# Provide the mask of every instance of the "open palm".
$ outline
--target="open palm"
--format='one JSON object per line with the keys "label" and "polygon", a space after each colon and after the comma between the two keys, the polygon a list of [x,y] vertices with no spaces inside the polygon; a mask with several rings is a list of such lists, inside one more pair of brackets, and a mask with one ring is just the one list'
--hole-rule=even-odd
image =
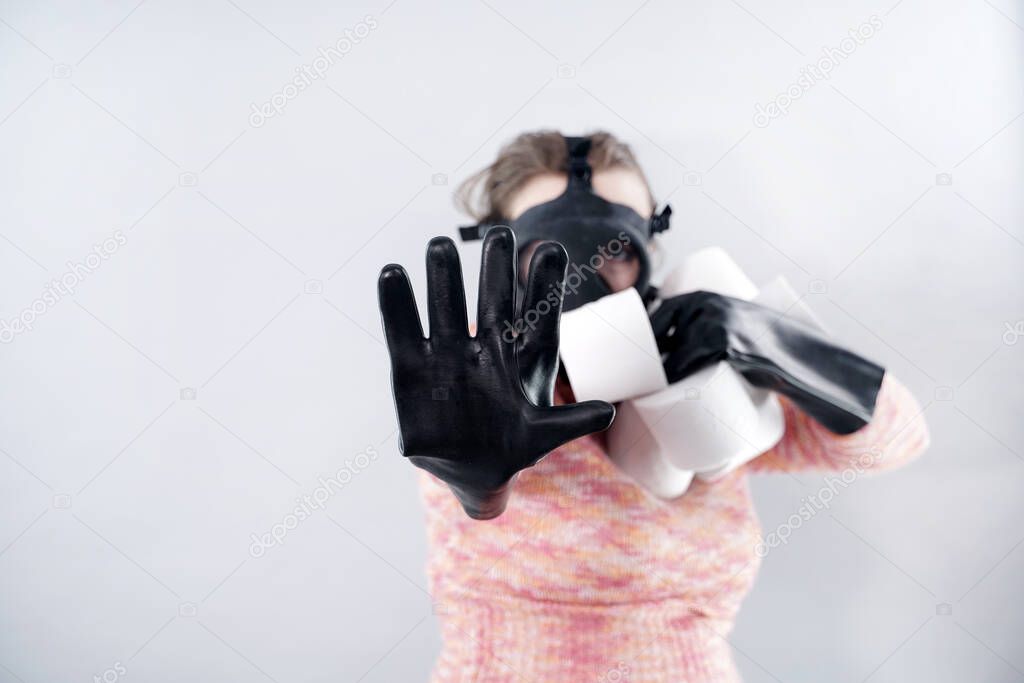
{"label": "open palm", "polygon": [[[400,428],[402,454],[447,483],[470,516],[481,519],[493,518],[505,510],[513,476],[562,444],[589,433],[608,428],[615,414],[612,405],[599,401],[553,407],[552,396],[558,365],[558,324],[567,257],[562,245],[547,243],[538,248],[532,261],[520,317],[516,318],[516,248],[514,236],[508,228],[494,228],[487,235],[483,244],[476,336],[469,332],[460,262],[454,242],[447,238],[433,238],[426,251],[430,337],[424,336],[409,278],[402,267],[394,264],[384,267],[379,278],[379,300],[392,368],[392,381]],[[529,320],[531,325],[520,324],[515,335],[516,320]]]}

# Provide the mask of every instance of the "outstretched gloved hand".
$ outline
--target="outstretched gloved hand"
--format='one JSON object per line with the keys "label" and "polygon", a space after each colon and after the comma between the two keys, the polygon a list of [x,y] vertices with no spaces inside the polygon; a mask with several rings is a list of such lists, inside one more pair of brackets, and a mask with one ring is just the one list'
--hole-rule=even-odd
{"label": "outstretched gloved hand", "polygon": [[614,416],[613,406],[600,400],[553,407],[553,390],[558,367],[558,326],[567,256],[563,246],[552,242],[541,245],[533,255],[520,320],[536,319],[534,325],[520,325],[518,335],[509,332],[516,327],[516,250],[514,234],[505,226],[491,229],[484,240],[480,278],[476,337],[469,334],[460,262],[454,242],[441,236],[430,241],[426,255],[430,337],[424,337],[411,285],[403,267],[393,264],[383,267],[378,284],[379,300],[392,369],[392,382],[401,435],[401,452],[415,464],[447,483],[470,517],[488,520],[504,512],[514,476],[565,442],[608,427]]}
{"label": "outstretched gloved hand", "polygon": [[660,351],[665,354],[664,367],[668,380],[673,383],[715,362],[726,361],[753,385],[772,390],[786,396],[808,415],[834,433],[847,434],[860,429],[871,419],[885,369],[835,344],[817,330],[772,309],[742,300],[704,291],[699,291],[668,298],[653,312],[651,322]]}

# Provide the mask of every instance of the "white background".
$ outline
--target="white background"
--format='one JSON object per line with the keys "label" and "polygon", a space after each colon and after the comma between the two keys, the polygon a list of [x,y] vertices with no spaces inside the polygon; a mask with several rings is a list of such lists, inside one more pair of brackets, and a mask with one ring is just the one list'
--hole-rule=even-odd
{"label": "white background", "polygon": [[[92,681],[96,675],[139,681],[422,681],[440,644],[423,573],[425,539],[413,469],[399,455],[375,296],[375,275],[386,261],[405,263],[422,295],[424,243],[464,221],[451,204],[452,189],[519,131],[551,126],[572,134],[607,127],[633,144],[656,189],[676,210],[665,244],[670,255],[721,244],[759,281],[783,272],[841,340],[883,363],[912,388],[926,410],[935,443],[921,461],[892,475],[859,481],[770,554],[730,640],[747,681],[1024,681],[1023,369],[1013,326],[1023,325],[1024,197],[1024,7],[1012,0],[964,0],[806,3],[700,2],[557,3],[466,0],[441,4],[150,0],[90,3],[0,2],[0,319],[15,318],[96,244],[120,230],[128,241],[0,352],[0,682]],[[257,560],[249,555],[250,534],[269,531],[324,476],[369,447],[381,454],[318,512]],[[883,27],[764,129],[752,123],[756,103],[766,103],[874,14]],[[250,126],[250,112],[370,14],[377,28],[262,127]],[[776,528],[823,484],[818,475],[756,477],[752,483],[765,530]],[[462,249],[473,300],[478,246]]]}

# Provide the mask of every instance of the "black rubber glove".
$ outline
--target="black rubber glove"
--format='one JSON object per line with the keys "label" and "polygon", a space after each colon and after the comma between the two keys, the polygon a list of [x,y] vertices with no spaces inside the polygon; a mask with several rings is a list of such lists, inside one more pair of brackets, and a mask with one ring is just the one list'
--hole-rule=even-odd
{"label": "black rubber glove", "polygon": [[666,299],[652,314],[651,322],[660,350],[664,355],[664,366],[669,383],[673,383],[715,362],[726,361],[754,386],[773,390],[789,398],[808,415],[834,433],[848,435],[870,422],[885,369],[834,344],[815,329],[764,306],[713,293],[699,291]]}
{"label": "black rubber glove", "polygon": [[[558,327],[567,256],[563,246],[552,242],[541,244],[532,259],[521,318],[516,318],[516,245],[512,231],[501,226],[488,231],[483,244],[476,337],[469,334],[460,262],[454,242],[442,236],[430,241],[426,256],[430,337],[424,337],[411,285],[403,267],[393,264],[383,267],[378,284],[379,300],[392,368],[392,382],[401,435],[400,451],[414,463],[447,483],[471,518],[490,519],[504,512],[514,476],[563,443],[610,426],[615,413],[613,406],[600,400],[553,407],[553,390],[558,367]],[[521,334],[512,334],[517,320],[535,320],[527,311],[537,311],[534,327],[523,325]]]}

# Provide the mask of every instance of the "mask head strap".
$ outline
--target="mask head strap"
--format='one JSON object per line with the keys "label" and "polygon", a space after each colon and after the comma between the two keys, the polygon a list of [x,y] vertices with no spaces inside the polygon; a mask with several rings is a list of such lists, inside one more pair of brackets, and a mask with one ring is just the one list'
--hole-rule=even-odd
{"label": "mask head strap", "polygon": [[650,220],[650,235],[652,236],[658,233],[663,232],[669,229],[672,210],[670,206],[666,204],[660,213],[653,213]]}
{"label": "mask head strap", "polygon": [[591,139],[587,137],[571,137],[565,136],[565,140],[567,148],[567,171],[570,187],[575,187],[592,191],[592,169],[587,159],[591,146]]}

